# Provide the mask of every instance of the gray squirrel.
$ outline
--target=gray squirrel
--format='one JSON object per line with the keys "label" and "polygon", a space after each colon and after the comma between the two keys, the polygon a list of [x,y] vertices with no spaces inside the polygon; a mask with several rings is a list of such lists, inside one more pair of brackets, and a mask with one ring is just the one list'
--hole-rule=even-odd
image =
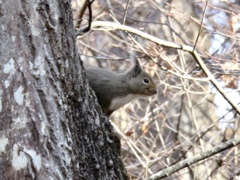
{"label": "gray squirrel", "polygon": [[95,92],[99,103],[104,113],[109,116],[116,110],[135,99],[135,98],[153,95],[156,94],[156,86],[150,75],[143,71],[137,59],[134,59],[134,65],[125,73],[118,74],[101,68],[86,68],[86,73],[90,86]]}

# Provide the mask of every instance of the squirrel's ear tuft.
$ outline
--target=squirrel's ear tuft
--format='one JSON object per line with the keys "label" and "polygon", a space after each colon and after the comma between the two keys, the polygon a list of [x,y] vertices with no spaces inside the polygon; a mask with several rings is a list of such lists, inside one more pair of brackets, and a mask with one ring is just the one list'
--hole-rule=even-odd
{"label": "squirrel's ear tuft", "polygon": [[134,62],[132,67],[128,73],[131,78],[135,78],[136,77],[140,74],[142,70],[140,65],[136,57],[132,54],[131,55],[131,60],[133,60],[133,62]]}

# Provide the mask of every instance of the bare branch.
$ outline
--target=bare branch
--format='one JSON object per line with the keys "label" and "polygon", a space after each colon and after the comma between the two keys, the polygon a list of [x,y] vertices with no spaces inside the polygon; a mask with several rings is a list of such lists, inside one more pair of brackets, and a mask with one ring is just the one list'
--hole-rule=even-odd
{"label": "bare branch", "polygon": [[102,27],[108,28],[108,30],[112,30],[116,29],[126,31],[130,33],[133,33],[141,37],[156,43],[163,46],[183,50],[192,54],[198,64],[209,79],[209,80],[213,85],[220,93],[224,98],[233,108],[238,114],[240,114],[240,110],[236,104],[231,100],[224,90],[219,84],[218,82],[213,75],[206,66],[203,61],[199,54],[197,52],[193,47],[185,45],[179,45],[175,43],[163,40],[160,39],[143,32],[134,28],[123,25],[105,21],[94,21],[96,22],[92,22],[92,29]]}
{"label": "bare branch", "polygon": [[198,40],[200,36],[202,28],[203,28],[203,21],[205,17],[207,8],[209,3],[209,0],[208,0],[206,4],[205,9],[204,9],[201,21],[201,23],[197,37],[197,38],[194,45],[193,49],[195,50],[197,45]]}
{"label": "bare branch", "polygon": [[212,156],[227,149],[231,148],[240,144],[240,137],[237,137],[237,138],[229,140],[220,144],[216,146],[211,150],[210,150],[200,153],[197,155],[191,158],[188,158],[178,163],[177,164],[167,168],[153,175],[148,179],[150,180],[154,180],[166,177],[170,175],[179,170],[189,166],[200,161]]}
{"label": "bare branch", "polygon": [[92,8],[91,6],[94,1],[95,0],[85,0],[85,1],[80,11],[79,16],[79,21],[77,21],[76,29],[77,28],[79,28],[81,24],[83,15],[87,7],[89,12],[88,26],[84,28],[80,29],[76,32],[76,36],[78,36],[83,33],[87,32],[91,29],[92,17]]}

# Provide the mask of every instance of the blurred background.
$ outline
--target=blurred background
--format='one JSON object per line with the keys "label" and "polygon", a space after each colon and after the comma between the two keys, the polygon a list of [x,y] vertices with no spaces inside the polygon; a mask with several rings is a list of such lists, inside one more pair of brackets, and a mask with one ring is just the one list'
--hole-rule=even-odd
{"label": "blurred background", "polygon": [[[110,118],[116,130],[121,135],[122,157],[130,177],[134,179],[145,179],[163,169],[195,155],[203,151],[209,150],[220,143],[233,138],[239,135],[239,116],[235,111],[224,99],[214,86],[209,81],[204,73],[190,53],[172,48],[166,48],[141,37],[118,30],[112,30],[105,28],[94,28],[78,37],[77,42],[84,65],[96,66],[121,73],[126,71],[131,66],[130,52],[134,51],[143,69],[151,75],[157,85],[158,93],[154,96],[136,100],[113,113]],[[117,0],[95,0],[92,5],[92,21],[109,21],[135,28],[158,38],[179,44],[195,47],[207,67],[233,102],[239,105],[240,101],[239,92],[239,78],[240,72],[239,68],[240,44],[240,0],[213,0],[209,1],[197,0],[141,0],[137,1]],[[239,146],[237,146],[176,172],[167,179],[216,179],[221,180],[235,179],[240,176],[240,161]],[[75,29],[87,26],[89,17],[88,9],[84,12],[83,16],[79,15],[85,0],[72,0],[72,7]],[[158,64],[152,61],[152,57]],[[139,43],[142,47],[133,42]]]}

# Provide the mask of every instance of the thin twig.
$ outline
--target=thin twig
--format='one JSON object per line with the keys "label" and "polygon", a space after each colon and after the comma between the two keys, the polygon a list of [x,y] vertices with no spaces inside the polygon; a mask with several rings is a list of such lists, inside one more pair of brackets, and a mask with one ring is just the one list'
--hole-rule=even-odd
{"label": "thin twig", "polygon": [[87,7],[88,1],[89,0],[85,0],[80,10],[75,14],[77,14],[76,17],[77,15],[76,20],[77,21],[75,27],[76,28],[78,29],[79,28],[81,23],[83,19],[83,15]]}
{"label": "thin twig", "polygon": [[209,2],[209,0],[208,0],[205,7],[204,12],[203,10],[203,15],[201,21],[200,27],[198,33],[197,38],[194,45],[193,50],[195,50],[197,45],[198,40],[200,36],[200,34],[202,30],[203,24],[203,20],[204,22],[206,12]]}
{"label": "thin twig", "polygon": [[129,6],[130,0],[127,1],[126,9],[125,7],[124,14],[123,23],[124,25],[126,21],[127,11]]}
{"label": "thin twig", "polygon": [[94,1],[95,0],[86,0],[83,5],[82,9],[81,9],[79,17],[81,19],[78,22],[76,27],[78,27],[76,28],[80,27],[82,21],[82,17],[86,9],[87,7],[89,12],[88,26],[78,30],[76,33],[76,36],[78,36],[82,34],[83,33],[87,32],[91,29],[92,17],[92,10],[91,6]]}

